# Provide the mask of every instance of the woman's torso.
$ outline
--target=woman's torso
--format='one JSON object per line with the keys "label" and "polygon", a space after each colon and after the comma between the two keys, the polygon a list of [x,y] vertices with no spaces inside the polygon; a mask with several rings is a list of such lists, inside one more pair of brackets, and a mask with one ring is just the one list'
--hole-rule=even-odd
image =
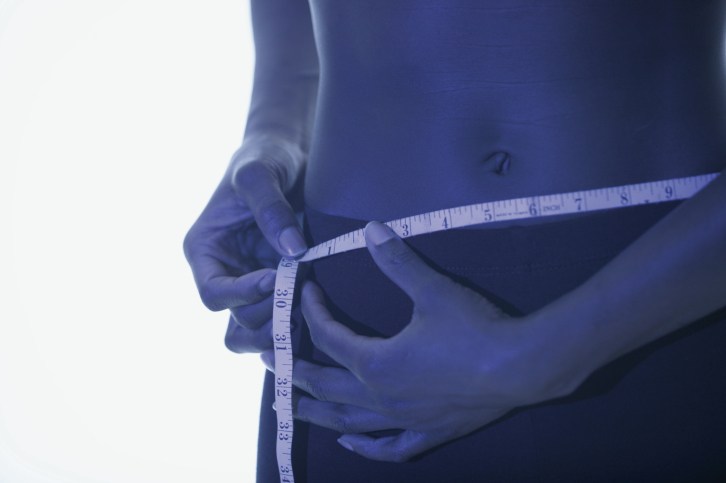
{"label": "woman's torso", "polygon": [[[321,63],[321,84],[306,181],[308,242],[317,243],[360,226],[368,219],[388,219],[462,204],[713,172],[726,166],[726,147],[720,134],[724,123],[722,52],[723,0],[568,0],[310,0]],[[726,330],[723,323],[689,327],[700,336],[676,334],[612,363],[570,398],[512,414],[505,420],[434,450],[415,462],[399,465],[366,460],[340,447],[338,432],[297,422],[293,455],[297,481],[617,481],[646,471],[666,482],[698,478],[717,464],[722,469],[725,384],[718,384]],[[602,212],[589,218],[504,230],[448,231],[411,239],[411,245],[440,271],[485,295],[511,315],[528,314],[580,284],[672,207],[662,204],[637,207],[622,213]],[[412,302],[379,271],[363,250],[314,261],[310,275],[324,288],[334,318],[362,335],[393,335],[407,323]],[[262,409],[259,481],[276,481],[274,382],[269,374]],[[334,363],[313,346],[297,313],[297,357],[319,363]],[[504,175],[487,158],[495,152],[509,152],[512,164]]]}
{"label": "woman's torso", "polygon": [[[719,171],[726,165],[723,32],[724,0],[591,0],[346,0],[310,0],[321,67],[321,80],[306,183],[306,202],[321,212],[361,219],[387,219],[469,203],[586,189]],[[508,153],[508,167],[500,163],[495,153]]]}

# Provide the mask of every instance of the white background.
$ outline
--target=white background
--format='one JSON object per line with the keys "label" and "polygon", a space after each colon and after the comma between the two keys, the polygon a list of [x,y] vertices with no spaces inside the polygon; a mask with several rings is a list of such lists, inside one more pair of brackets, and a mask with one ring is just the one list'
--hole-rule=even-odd
{"label": "white background", "polygon": [[182,251],[183,236],[205,204],[242,136],[250,92],[253,57],[247,0],[192,1],[188,0],[0,0],[0,481],[29,483],[168,482],[253,482],[260,384],[264,370],[257,356],[228,353],[223,344],[227,315],[208,312],[200,302]]}

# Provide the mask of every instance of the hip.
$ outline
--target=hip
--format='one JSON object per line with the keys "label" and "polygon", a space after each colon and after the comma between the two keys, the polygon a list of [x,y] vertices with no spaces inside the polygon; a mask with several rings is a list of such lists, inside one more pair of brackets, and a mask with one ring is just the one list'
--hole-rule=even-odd
{"label": "hip", "polygon": [[[570,396],[514,412],[496,423],[432,451],[413,462],[397,465],[365,460],[340,448],[334,431],[296,423],[296,459],[310,481],[481,481],[486,478],[498,481],[611,481],[643,473],[669,482],[696,476],[706,482],[713,474],[724,475],[726,470],[720,456],[726,449],[722,436],[726,423],[722,408],[726,401],[726,383],[719,373],[726,363],[726,313],[717,313],[644,347],[600,369]],[[578,218],[537,225],[439,232],[406,240],[434,268],[489,298],[512,316],[525,315],[542,307],[584,281],[681,202],[669,202],[594,213]],[[360,334],[389,337],[405,327],[413,308],[406,296],[379,271],[365,249],[314,261],[308,275],[324,289],[333,316]],[[305,226],[308,241],[315,244],[364,225],[365,221],[327,215],[307,209]],[[298,313],[298,357],[329,365],[336,363],[313,347]]]}

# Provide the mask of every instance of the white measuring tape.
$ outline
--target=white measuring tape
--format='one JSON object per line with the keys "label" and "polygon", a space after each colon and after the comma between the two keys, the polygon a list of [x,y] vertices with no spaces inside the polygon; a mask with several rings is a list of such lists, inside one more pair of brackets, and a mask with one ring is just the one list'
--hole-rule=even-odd
{"label": "white measuring tape", "polygon": [[[703,175],[582,191],[503,200],[469,205],[401,218],[385,223],[403,238],[429,233],[487,223],[594,211],[685,199],[689,198],[716,178],[718,174]],[[358,229],[327,241],[309,249],[301,259],[283,258],[279,264],[276,276],[273,311],[273,333],[275,357],[275,401],[277,416],[277,458],[281,483],[294,483],[292,462],[293,417],[292,412],[292,385],[293,355],[290,324],[296,277],[299,263],[311,261],[366,246],[363,229]]]}

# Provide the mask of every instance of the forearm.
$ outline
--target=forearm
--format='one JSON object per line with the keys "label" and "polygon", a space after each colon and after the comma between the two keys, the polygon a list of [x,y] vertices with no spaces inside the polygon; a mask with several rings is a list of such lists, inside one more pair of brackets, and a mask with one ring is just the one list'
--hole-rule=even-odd
{"label": "forearm", "polygon": [[253,89],[244,138],[270,138],[292,144],[307,154],[314,115],[318,84],[318,62],[308,4],[307,0],[252,0],[251,5],[256,58]]}
{"label": "forearm", "polygon": [[571,379],[570,390],[599,367],[632,350],[680,328],[726,305],[726,174],[721,174],[705,188],[673,210],[581,286],[544,308],[540,313],[549,321],[554,321],[545,334],[561,349],[553,363],[568,367]]}

